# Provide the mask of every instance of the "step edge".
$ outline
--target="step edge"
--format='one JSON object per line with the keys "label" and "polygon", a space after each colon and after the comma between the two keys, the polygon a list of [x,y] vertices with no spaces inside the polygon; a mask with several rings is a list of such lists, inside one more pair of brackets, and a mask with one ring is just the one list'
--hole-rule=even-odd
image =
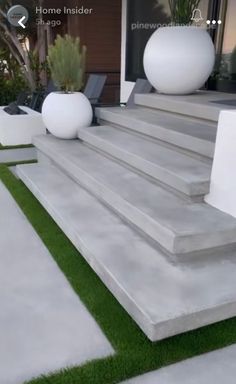
{"label": "step edge", "polygon": [[[147,100],[149,104],[151,102],[152,105],[147,104],[147,101],[145,102],[142,100],[144,95],[140,94],[136,94],[135,97],[135,104],[138,105],[157,110],[166,111],[168,111],[172,113],[175,113],[181,116],[191,116],[194,118],[206,120],[212,122],[217,123],[219,118],[220,109],[213,105],[212,104],[211,109],[214,113],[210,113],[206,111],[207,106],[203,104],[198,104],[190,103],[189,101],[189,104],[194,106],[195,108],[195,114],[189,113],[185,111],[184,113],[178,109],[184,104],[184,101],[171,100],[171,110],[166,107],[165,108],[165,104],[167,102],[162,99],[158,101],[162,104],[157,107],[153,101],[153,95],[151,100]],[[146,97],[150,99],[150,95],[146,95]],[[173,106],[174,103],[174,108]]]}
{"label": "step edge", "polygon": [[215,150],[215,144],[213,148],[205,148],[204,150],[202,144],[200,150],[198,149],[190,148],[190,145],[182,146],[182,137],[181,139],[181,144],[178,144],[175,139],[167,141],[167,140],[153,136],[138,130],[131,127],[126,127],[125,125],[121,125],[115,122],[112,122],[108,120],[101,118],[98,123],[102,126],[109,126],[118,130],[120,130],[126,133],[131,134],[149,141],[153,143],[168,149],[202,162],[208,165],[212,166],[213,159]]}
{"label": "step edge", "polygon": [[[120,196],[106,185],[103,184],[96,178],[87,173],[84,169],[80,168],[79,165],[74,165],[65,155],[59,154],[52,150],[52,149],[41,143],[36,143],[38,149],[52,161],[59,169],[64,171],[70,178],[94,195],[98,199],[107,204],[111,210],[118,213],[126,220],[136,226],[145,234],[151,237],[152,239],[172,253],[175,253],[174,241],[176,234],[167,226],[157,221],[145,212],[131,203],[127,200]],[[164,237],[169,236],[165,241],[161,241],[160,238],[154,236],[154,229],[147,231],[138,224],[135,223],[134,215],[138,215],[137,214],[148,220],[149,224],[155,226],[155,230],[160,230]],[[125,213],[123,207],[117,207],[113,208],[112,203],[117,202],[121,205],[125,205],[131,212]],[[106,196],[104,199],[101,195],[101,189]],[[83,180],[75,174],[76,173],[83,177]],[[63,160],[62,165],[59,164],[60,159]],[[129,219],[127,216],[131,214],[133,217]],[[109,193],[112,197],[112,202],[111,199],[108,195]],[[93,191],[93,185],[97,185],[96,186]],[[91,186],[87,183],[91,181]]]}
{"label": "step edge", "polygon": [[[64,171],[70,178],[94,195],[98,199],[108,205],[109,208],[114,212],[118,213],[127,222],[132,224],[139,229],[145,234],[151,237],[159,246],[163,247],[169,252],[176,257],[186,255],[195,252],[201,252],[213,249],[219,247],[227,246],[234,243],[229,239],[223,243],[218,241],[214,240],[214,244],[209,244],[203,247],[203,245],[213,234],[207,231],[207,240],[205,233],[188,233],[180,234],[176,232],[165,223],[159,222],[141,209],[135,206],[116,192],[115,192],[108,186],[101,183],[99,179],[92,176],[77,164],[76,165],[64,154],[58,153],[45,143],[37,143],[37,148],[55,164],[59,169]],[[236,229],[232,228],[230,229],[222,230],[218,232],[219,236],[222,234],[226,235],[230,238],[236,236]],[[192,239],[202,245],[201,248],[191,245]],[[140,223],[143,217],[145,220],[145,224]],[[160,239],[164,235],[165,240]],[[160,232],[158,237],[156,231]],[[60,159],[62,165],[59,164]],[[92,187],[96,184],[96,188]],[[104,193],[104,197],[100,194]],[[124,211],[128,208],[128,212]],[[75,175],[79,173],[80,176]],[[80,179],[82,175],[83,180]]]}
{"label": "step edge", "polygon": [[[135,317],[134,321],[138,324],[145,334],[150,338],[152,334],[153,330],[150,330],[150,326],[153,327],[156,322],[151,318],[150,314],[145,311],[138,305],[130,294],[125,290],[114,276],[109,272],[107,268],[103,263],[99,263],[98,261],[83,242],[77,232],[75,228],[68,229],[66,224],[64,229],[65,218],[61,217],[56,211],[53,206],[41,193],[38,187],[30,180],[28,176],[24,171],[29,165],[17,165],[17,171],[20,178],[31,192],[37,199],[44,208],[50,215],[61,229],[74,245],[82,256],[100,278],[109,291],[111,291],[116,299],[120,304],[128,313],[132,317],[129,310],[130,303],[121,304],[121,295],[130,301],[135,310]],[[104,269],[110,278],[112,278],[119,290],[119,297],[110,284],[109,285],[103,281]],[[144,322],[148,321],[149,325],[148,327],[139,320],[140,315]],[[44,207],[46,203],[47,207]]]}
{"label": "step edge", "polygon": [[[189,183],[185,180],[179,177],[174,173],[143,158],[126,150],[120,148],[111,143],[96,136],[85,131],[87,130],[80,129],[78,135],[79,139],[85,142],[87,142],[92,146],[99,149],[104,152],[109,154],[115,159],[122,161],[148,175],[152,177],[158,181],[168,185],[174,189],[185,194],[189,196],[198,196],[207,194],[209,190],[210,185],[210,181],[194,182]],[[168,180],[164,181],[163,177],[163,173],[168,176]],[[114,155],[114,150],[120,154],[118,155]],[[124,160],[124,155],[130,157]],[[147,171],[147,165],[152,171]],[[138,166],[134,163],[137,161],[138,162]],[[159,175],[155,174],[156,171],[158,171]]]}
{"label": "step edge", "polygon": [[[200,328],[206,325],[218,322],[235,316],[236,312],[236,301],[231,301],[210,307],[206,307],[201,310],[196,310],[195,312],[185,313],[175,318],[174,317],[163,319],[159,322],[153,320],[149,313],[142,310],[139,305],[137,305],[132,297],[124,290],[119,282],[113,277],[113,281],[115,281],[116,286],[119,290],[118,295],[109,284],[104,284],[103,277],[104,270],[108,273],[109,277],[113,276],[102,263],[99,263],[89,250],[83,243],[77,234],[76,230],[74,229],[75,234],[66,229],[62,228],[65,219],[61,218],[50,203],[42,195],[24,172],[24,168],[30,167],[27,165],[18,165],[17,168],[21,179],[29,189],[31,192],[44,208],[53,218],[58,225],[78,250],[81,255],[100,278],[103,283],[129,315],[138,325],[146,335],[153,342],[185,332]],[[232,312],[228,315],[219,316],[217,319],[209,319],[208,313],[215,309],[218,313],[222,307],[228,307],[228,306],[232,307]],[[177,332],[173,330],[172,335],[168,331],[168,327],[173,329],[173,324],[170,327],[169,323],[173,323],[179,324],[179,328]],[[135,307],[135,313],[132,318],[130,314],[130,303],[122,302],[123,298],[131,302],[131,305]],[[198,317],[198,324],[193,327],[192,317],[196,318],[196,314]],[[189,322],[187,329],[183,329],[184,322]],[[148,325],[140,323],[142,320],[150,323]],[[137,318],[136,313],[140,312],[141,318]],[[203,319],[199,315],[207,316],[207,319]],[[49,205],[49,209],[44,206],[45,202]],[[58,219],[63,221],[63,223],[58,223]],[[162,325],[162,331],[160,334],[160,328]],[[36,197],[36,193],[41,195]],[[79,246],[75,244],[79,241]]]}
{"label": "step edge", "polygon": [[[146,136],[169,143],[174,146],[182,148],[194,152],[199,153],[207,157],[212,158],[214,154],[214,141],[207,140],[171,129],[158,124],[153,124],[142,120],[141,122],[134,117],[128,116],[121,116],[118,114],[104,108],[98,108],[98,113],[97,117],[102,120],[115,124],[119,125],[128,129],[135,132],[138,132]],[[200,146],[208,146],[207,150],[203,151],[203,153],[198,152],[194,147],[189,141],[193,141],[195,143]],[[181,137],[188,141],[188,143],[192,148],[187,147],[187,143],[185,146],[181,146]],[[148,133],[139,125],[144,125],[145,128],[150,128],[154,131],[152,133]],[[174,137],[168,137],[168,139],[165,139],[164,135],[166,132]],[[138,128],[133,128],[132,123],[138,124]],[[160,135],[155,135],[155,131],[156,133],[158,128]],[[116,121],[122,118],[122,123]],[[178,141],[177,145],[175,140],[179,140]],[[108,114],[108,116],[105,115]],[[126,122],[123,121],[126,120]]]}

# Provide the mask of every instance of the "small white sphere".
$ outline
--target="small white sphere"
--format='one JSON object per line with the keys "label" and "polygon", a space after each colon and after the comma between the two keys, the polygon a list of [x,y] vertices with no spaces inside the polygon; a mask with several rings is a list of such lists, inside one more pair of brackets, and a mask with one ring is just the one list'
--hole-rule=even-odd
{"label": "small white sphere", "polygon": [[77,137],[78,129],[81,127],[86,127],[91,125],[93,113],[91,105],[88,99],[83,93],[77,92],[72,93],[52,92],[46,98],[43,104],[42,111],[42,117],[45,125],[49,132],[55,136],[59,138],[66,139],[72,139]]}

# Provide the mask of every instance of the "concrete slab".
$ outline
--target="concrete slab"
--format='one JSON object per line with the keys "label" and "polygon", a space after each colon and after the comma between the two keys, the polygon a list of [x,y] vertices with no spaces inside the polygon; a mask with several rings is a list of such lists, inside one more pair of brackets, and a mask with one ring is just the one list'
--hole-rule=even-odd
{"label": "concrete slab", "polygon": [[236,242],[236,220],[206,204],[194,204],[187,201],[116,162],[108,158],[86,146],[78,140],[61,140],[49,135],[35,138],[34,143],[40,151],[38,155],[41,163],[43,153],[68,175],[78,183],[84,186],[97,197],[106,203],[116,212],[143,231],[170,252],[178,254],[186,253],[229,244]]}
{"label": "concrete slab", "polygon": [[94,320],[75,293],[43,244],[4,186],[0,183],[0,285],[0,301],[1,305],[0,318],[0,384],[20,384],[42,374],[45,374],[68,367],[82,364],[89,360],[105,357],[113,353],[113,349]]}
{"label": "concrete slab", "polygon": [[168,185],[177,190],[189,196],[196,196],[203,195],[209,192],[209,187],[211,170],[211,166],[197,159],[195,159],[171,149],[163,147],[163,146],[132,134],[122,131],[110,126],[94,126],[96,127],[83,128],[79,129],[78,137],[87,143],[137,169],[163,183]]}
{"label": "concrete slab", "polygon": [[163,368],[121,383],[123,384],[214,384],[235,384],[236,372],[236,345],[232,345],[232,346],[225,348],[184,361],[180,363]]}
{"label": "concrete slab", "polygon": [[32,148],[25,148],[5,149],[1,149],[0,152],[0,163],[4,163],[17,162],[33,160],[37,158],[36,150],[33,146]]}
{"label": "concrete slab", "polygon": [[204,120],[182,117],[178,114],[174,114],[163,111],[153,110],[141,107],[137,108],[132,108],[113,107],[109,108],[96,108],[96,115],[99,121],[101,121],[101,125],[110,125],[114,124],[123,128],[146,135],[151,138],[159,140],[163,142],[168,143],[180,148],[190,151],[212,158],[214,153],[214,144],[216,136],[217,123],[211,123]]}
{"label": "concrete slab", "polygon": [[[222,104],[222,100],[236,100],[236,94],[223,93],[210,91],[198,91],[193,94],[181,96],[171,95],[165,95],[156,93],[152,94],[139,94],[135,95],[135,103],[138,105],[170,112],[192,117],[209,120],[213,122],[217,122],[221,110],[232,110],[236,107],[232,105],[226,105]],[[216,102],[219,101],[219,104]]]}
{"label": "concrete slab", "polygon": [[104,283],[151,340],[157,340],[222,320],[236,315],[236,252],[232,250],[223,253],[219,259],[209,258],[205,255],[196,262],[192,262],[177,265],[169,263],[164,253],[122,220],[114,213],[58,169],[54,166],[34,164],[17,167],[19,175],[23,181],[79,250]]}

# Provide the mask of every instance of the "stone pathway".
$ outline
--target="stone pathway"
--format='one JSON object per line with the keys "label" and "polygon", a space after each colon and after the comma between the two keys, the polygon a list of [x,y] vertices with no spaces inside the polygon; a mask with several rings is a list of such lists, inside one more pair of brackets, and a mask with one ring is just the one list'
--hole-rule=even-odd
{"label": "stone pathway", "polygon": [[190,359],[184,361],[138,377],[124,382],[121,384],[235,384],[236,380],[236,345],[232,345],[232,346],[222,349]]}
{"label": "stone pathway", "polygon": [[106,357],[114,352],[111,346],[92,317],[72,289],[64,276],[55,263],[48,251],[2,183],[0,183],[0,384],[22,384],[25,380],[68,367],[82,364],[89,360]]}

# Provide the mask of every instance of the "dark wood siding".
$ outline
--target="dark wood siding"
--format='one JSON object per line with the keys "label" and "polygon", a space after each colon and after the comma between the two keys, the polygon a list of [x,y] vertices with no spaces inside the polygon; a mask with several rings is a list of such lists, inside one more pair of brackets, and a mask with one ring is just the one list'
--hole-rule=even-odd
{"label": "dark wood siding", "polygon": [[85,0],[81,1],[69,0],[70,7],[81,6],[94,9],[90,15],[72,15],[68,16],[68,33],[74,36],[80,36],[82,43],[86,45],[88,50],[87,57],[87,73],[104,73],[108,75],[108,79],[106,85],[103,95],[102,102],[114,102],[119,100],[120,80],[121,42],[121,0],[101,0],[97,1],[91,0]]}

